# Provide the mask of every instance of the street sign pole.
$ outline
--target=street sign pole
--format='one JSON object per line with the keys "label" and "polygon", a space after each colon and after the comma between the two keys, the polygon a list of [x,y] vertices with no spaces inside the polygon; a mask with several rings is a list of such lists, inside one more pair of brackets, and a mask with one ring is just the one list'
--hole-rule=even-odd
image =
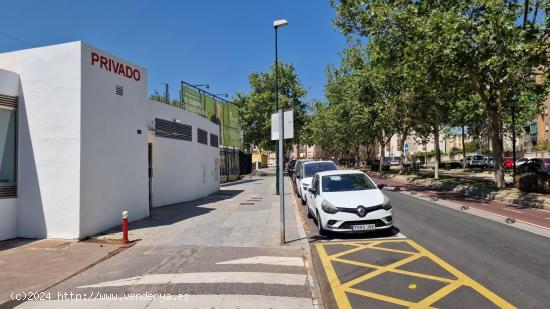
{"label": "street sign pole", "polygon": [[279,157],[278,160],[279,164],[277,168],[278,168],[278,178],[280,203],[280,211],[281,241],[281,245],[285,245],[285,210],[284,197],[285,199],[284,190],[284,175],[283,171],[284,161],[284,150],[283,146],[284,140],[284,112],[281,108],[279,111],[279,132],[278,153]]}

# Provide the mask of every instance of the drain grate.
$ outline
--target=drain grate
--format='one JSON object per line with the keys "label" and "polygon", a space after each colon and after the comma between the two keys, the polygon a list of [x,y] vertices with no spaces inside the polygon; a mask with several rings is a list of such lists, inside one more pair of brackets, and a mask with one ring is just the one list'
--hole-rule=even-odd
{"label": "drain grate", "polygon": [[239,204],[241,205],[255,205],[255,203],[246,202],[242,202],[242,203]]}

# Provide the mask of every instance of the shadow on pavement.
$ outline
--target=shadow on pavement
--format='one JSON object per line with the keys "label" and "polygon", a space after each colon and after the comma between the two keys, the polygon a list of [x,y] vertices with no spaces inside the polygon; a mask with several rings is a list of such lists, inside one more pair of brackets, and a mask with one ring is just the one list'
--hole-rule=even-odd
{"label": "shadow on pavement", "polygon": [[401,231],[397,227],[393,227],[386,230],[382,230],[370,232],[353,234],[341,233],[335,233],[329,232],[326,236],[316,235],[309,237],[309,242],[310,244],[318,242],[326,241],[345,240],[374,240],[378,238],[384,238],[396,236]]}
{"label": "shadow on pavement", "polygon": [[15,239],[11,239],[2,241],[0,241],[0,252],[6,250],[7,250],[18,247],[23,246],[36,241],[40,239],[16,238]]}
{"label": "shadow on pavement", "polygon": [[[150,217],[130,223],[129,226],[132,230],[169,225],[194,217],[200,216],[208,213],[215,209],[206,207],[208,204],[232,198],[243,192],[245,190],[220,190],[220,191],[198,200],[153,208],[150,212]],[[98,236],[120,232],[120,226],[116,226],[100,234]]]}

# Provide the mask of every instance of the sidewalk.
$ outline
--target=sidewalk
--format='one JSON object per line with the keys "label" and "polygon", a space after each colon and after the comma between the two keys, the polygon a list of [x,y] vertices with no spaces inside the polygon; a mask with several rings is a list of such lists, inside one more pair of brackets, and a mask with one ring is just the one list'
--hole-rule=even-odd
{"label": "sidewalk", "polygon": [[[224,184],[218,193],[196,201],[152,209],[152,217],[130,224],[130,240],[140,239],[136,245],[48,290],[53,299],[42,302],[29,301],[22,304],[21,308],[56,308],[74,305],[75,299],[63,295],[76,295],[87,298],[95,296],[84,304],[88,307],[115,308],[125,307],[140,308],[152,307],[227,308],[312,308],[316,306],[311,286],[312,281],[307,266],[308,245],[302,225],[298,223],[297,210],[291,200],[290,184],[286,176],[286,244],[280,245],[279,196],[274,194],[275,177],[252,176],[233,183]],[[97,237],[108,239],[120,237],[117,230]],[[170,301],[150,295],[174,295]]]}
{"label": "sidewalk", "polygon": [[40,292],[67,278],[117,252],[121,245],[110,245],[54,239],[42,240],[14,239],[0,242],[0,307],[5,303],[9,302],[19,293]]}

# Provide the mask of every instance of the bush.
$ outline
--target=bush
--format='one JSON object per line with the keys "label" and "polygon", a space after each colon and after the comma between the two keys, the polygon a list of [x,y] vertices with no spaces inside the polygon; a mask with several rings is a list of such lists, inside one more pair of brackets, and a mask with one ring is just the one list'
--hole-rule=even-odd
{"label": "bush", "polygon": [[460,162],[456,161],[448,161],[446,162],[442,162],[441,167],[441,168],[446,169],[452,169],[461,168],[462,166],[462,164]]}
{"label": "bush", "polygon": [[[380,164],[378,163],[372,163],[370,166],[371,170],[374,171],[379,171]],[[382,171],[389,171],[390,169],[390,165],[388,164],[384,164],[382,167]]]}
{"label": "bush", "polygon": [[525,192],[529,192],[546,193],[544,194],[550,193],[550,175],[541,173],[527,173],[516,176],[516,182],[520,191]]}

